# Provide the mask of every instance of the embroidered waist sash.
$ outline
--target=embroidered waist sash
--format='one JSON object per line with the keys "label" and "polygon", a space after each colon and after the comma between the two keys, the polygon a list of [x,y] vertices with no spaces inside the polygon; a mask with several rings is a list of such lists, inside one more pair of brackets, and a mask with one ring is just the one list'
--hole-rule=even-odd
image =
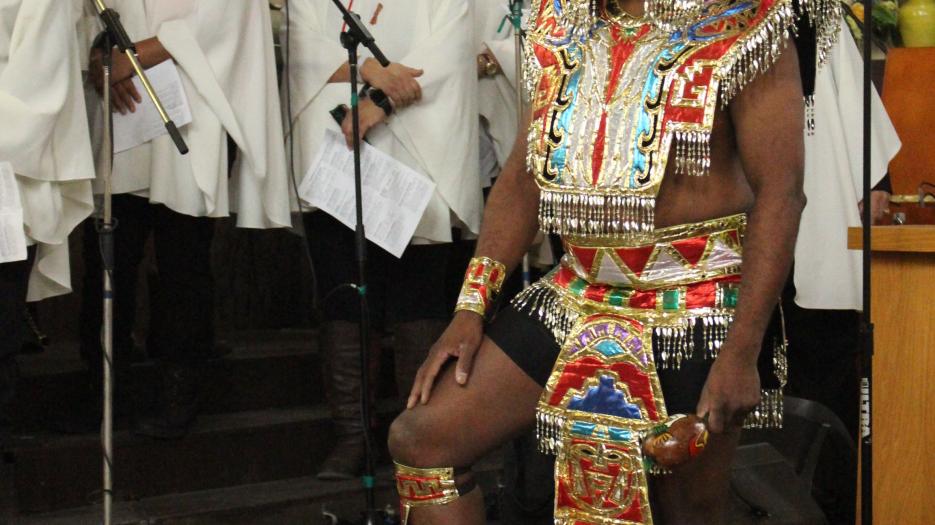
{"label": "embroidered waist sash", "polygon": [[[538,405],[537,432],[542,452],[556,454],[556,524],[595,523],[618,524],[651,523],[646,476],[653,470],[645,468],[641,447],[642,438],[670,419],[656,369],[678,368],[685,359],[713,359],[726,338],[740,291],[744,214],[704,222],[656,230],[657,241],[641,246],[621,247],[591,239],[564,237],[567,253],[558,267],[515,299],[513,305],[549,327],[562,348]],[[781,426],[781,388],[785,381],[785,346],[781,340],[774,345],[771,361],[775,381],[765,381],[762,404],[747,420],[747,426],[772,427]]]}

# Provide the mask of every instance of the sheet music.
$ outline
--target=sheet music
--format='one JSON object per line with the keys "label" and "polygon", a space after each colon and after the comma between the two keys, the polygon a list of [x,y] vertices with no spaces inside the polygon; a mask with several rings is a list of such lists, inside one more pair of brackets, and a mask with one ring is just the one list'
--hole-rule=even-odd
{"label": "sheet music", "polygon": [[[168,133],[158,112],[146,93],[139,78],[134,75],[133,82],[143,101],[137,104],[135,113],[120,114],[114,112],[114,152],[119,153],[148,142]],[[179,129],[192,122],[191,109],[176,66],[172,60],[168,60],[146,70],[146,74],[170,117]]]}
{"label": "sheet music", "polygon": [[[435,190],[435,183],[428,178],[366,143],[362,143],[361,157],[364,222],[367,238],[399,259],[408,245]],[[307,204],[325,211],[353,230],[356,224],[353,153],[347,146],[343,136],[332,130],[327,130],[324,142],[300,186],[299,195]]]}
{"label": "sheet music", "polygon": [[18,187],[12,165],[8,162],[0,161],[0,263],[26,260],[27,256],[27,245],[23,222],[23,211]]}

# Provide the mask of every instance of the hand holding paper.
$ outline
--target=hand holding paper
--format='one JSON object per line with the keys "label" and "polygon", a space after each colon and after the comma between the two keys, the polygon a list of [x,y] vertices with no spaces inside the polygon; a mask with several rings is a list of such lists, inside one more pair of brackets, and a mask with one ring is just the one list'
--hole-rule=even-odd
{"label": "hand holding paper", "polygon": [[[435,184],[428,178],[366,143],[361,143],[361,158],[364,223],[368,239],[397,257],[401,257],[412,237],[435,190]],[[328,130],[323,144],[299,188],[300,197],[307,203],[328,213],[350,228],[355,228],[356,222],[353,152],[348,149],[342,136],[332,130]]]}
{"label": "hand holding paper", "polygon": [[[136,111],[132,113],[114,115],[114,152],[119,153],[143,144],[168,133],[158,112],[151,102],[145,99],[136,106]],[[170,59],[146,70],[146,74],[170,117],[180,128],[192,122],[191,109],[178,70]],[[139,78],[135,76],[132,81],[138,93],[146,94]]]}

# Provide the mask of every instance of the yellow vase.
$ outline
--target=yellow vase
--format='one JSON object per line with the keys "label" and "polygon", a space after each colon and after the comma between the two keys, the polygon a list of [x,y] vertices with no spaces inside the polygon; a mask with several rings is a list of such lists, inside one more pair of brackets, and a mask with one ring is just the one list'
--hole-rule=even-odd
{"label": "yellow vase", "polygon": [[899,29],[905,47],[935,47],[935,0],[909,0],[899,10]]}

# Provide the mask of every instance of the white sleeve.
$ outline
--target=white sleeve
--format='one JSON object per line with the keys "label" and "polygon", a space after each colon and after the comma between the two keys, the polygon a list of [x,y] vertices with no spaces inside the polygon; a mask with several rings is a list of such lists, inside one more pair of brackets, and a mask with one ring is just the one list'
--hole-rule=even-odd
{"label": "white sleeve", "polygon": [[0,75],[0,113],[3,117],[3,124],[0,128],[0,159],[11,161],[17,174],[36,178],[40,177],[43,157],[47,155],[55,123],[68,100],[74,56],[73,43],[74,27],[70,9],[62,10],[53,5],[58,0],[27,0],[22,3],[13,26],[8,63]]}

